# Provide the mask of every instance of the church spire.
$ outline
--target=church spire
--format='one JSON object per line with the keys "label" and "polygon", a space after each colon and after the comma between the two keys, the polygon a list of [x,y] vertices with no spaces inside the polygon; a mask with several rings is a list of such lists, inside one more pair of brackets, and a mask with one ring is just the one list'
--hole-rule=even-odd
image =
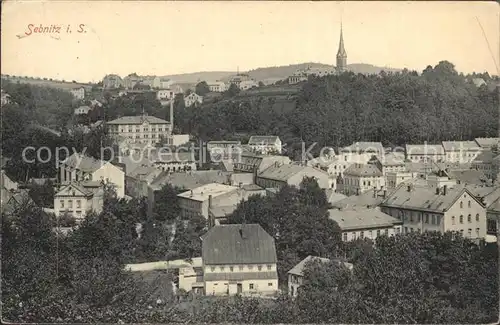
{"label": "church spire", "polygon": [[337,70],[341,72],[345,71],[347,63],[347,54],[344,47],[343,33],[343,29],[342,22],[341,20],[341,24],[340,37],[339,46],[337,54]]}

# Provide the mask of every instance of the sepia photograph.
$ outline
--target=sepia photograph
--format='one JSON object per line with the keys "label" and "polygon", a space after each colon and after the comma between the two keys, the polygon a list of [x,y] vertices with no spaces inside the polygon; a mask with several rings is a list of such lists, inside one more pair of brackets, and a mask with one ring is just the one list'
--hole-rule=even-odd
{"label": "sepia photograph", "polygon": [[1,322],[9,324],[162,324],[166,323],[283,324],[492,324],[499,323],[500,170],[500,8],[497,1],[47,1],[7,0],[1,2],[1,136],[0,140],[1,280]]}

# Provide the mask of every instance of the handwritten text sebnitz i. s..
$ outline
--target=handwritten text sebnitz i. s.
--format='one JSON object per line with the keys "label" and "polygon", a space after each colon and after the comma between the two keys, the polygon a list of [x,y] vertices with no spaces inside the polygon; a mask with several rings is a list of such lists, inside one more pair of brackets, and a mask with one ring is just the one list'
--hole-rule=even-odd
{"label": "handwritten text sebnitz i. s.", "polygon": [[[27,27],[28,30],[24,33],[27,36],[34,34],[61,34],[66,33],[68,34],[73,32],[73,26],[69,25],[55,25],[53,24],[49,26],[45,26],[41,24],[29,24]],[[87,33],[86,29],[85,24],[78,24],[75,29],[77,33]]]}

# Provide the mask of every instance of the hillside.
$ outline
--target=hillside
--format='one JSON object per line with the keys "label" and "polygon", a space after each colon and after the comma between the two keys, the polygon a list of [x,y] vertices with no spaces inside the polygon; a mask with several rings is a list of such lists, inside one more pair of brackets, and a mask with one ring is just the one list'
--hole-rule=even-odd
{"label": "hillside", "polygon": [[[253,69],[247,72],[254,80],[263,81],[267,84],[273,83],[279,80],[284,79],[293,74],[297,70],[309,67],[316,68],[322,68],[332,67],[334,66],[320,63],[309,62],[307,63],[295,64],[284,66],[269,67]],[[227,81],[231,75],[236,74],[236,71],[208,71],[204,72],[200,72],[163,76],[172,79],[179,83],[195,83],[203,80],[208,81],[222,80]],[[391,68],[379,67],[369,64],[357,63],[348,65],[348,70],[358,73],[369,74],[377,74],[383,70],[387,72],[391,71],[393,72],[402,70]]]}
{"label": "hillside", "polygon": [[85,87],[86,89],[90,89],[93,85],[82,83],[61,81],[59,80],[52,80],[44,78],[27,77],[13,76],[1,75],[2,80],[7,80],[13,83],[18,83],[16,82],[38,86],[45,86],[58,89],[67,90],[81,87]]}

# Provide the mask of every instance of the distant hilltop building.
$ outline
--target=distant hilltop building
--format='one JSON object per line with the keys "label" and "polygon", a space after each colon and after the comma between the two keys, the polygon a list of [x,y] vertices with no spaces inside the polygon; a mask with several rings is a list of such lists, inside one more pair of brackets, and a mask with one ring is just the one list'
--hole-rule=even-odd
{"label": "distant hilltop building", "polygon": [[301,69],[296,71],[293,75],[289,76],[288,80],[289,84],[296,84],[307,80],[310,75],[321,77],[328,75],[331,75],[344,72],[347,68],[347,54],[344,46],[343,33],[342,25],[341,25],[339,46],[336,58],[336,67],[314,68],[310,67],[310,66],[305,69]]}
{"label": "distant hilltop building", "polygon": [[119,88],[123,85],[123,81],[121,77],[115,74],[109,74],[111,75],[106,75],[103,79],[103,88],[108,89],[115,89]]}

